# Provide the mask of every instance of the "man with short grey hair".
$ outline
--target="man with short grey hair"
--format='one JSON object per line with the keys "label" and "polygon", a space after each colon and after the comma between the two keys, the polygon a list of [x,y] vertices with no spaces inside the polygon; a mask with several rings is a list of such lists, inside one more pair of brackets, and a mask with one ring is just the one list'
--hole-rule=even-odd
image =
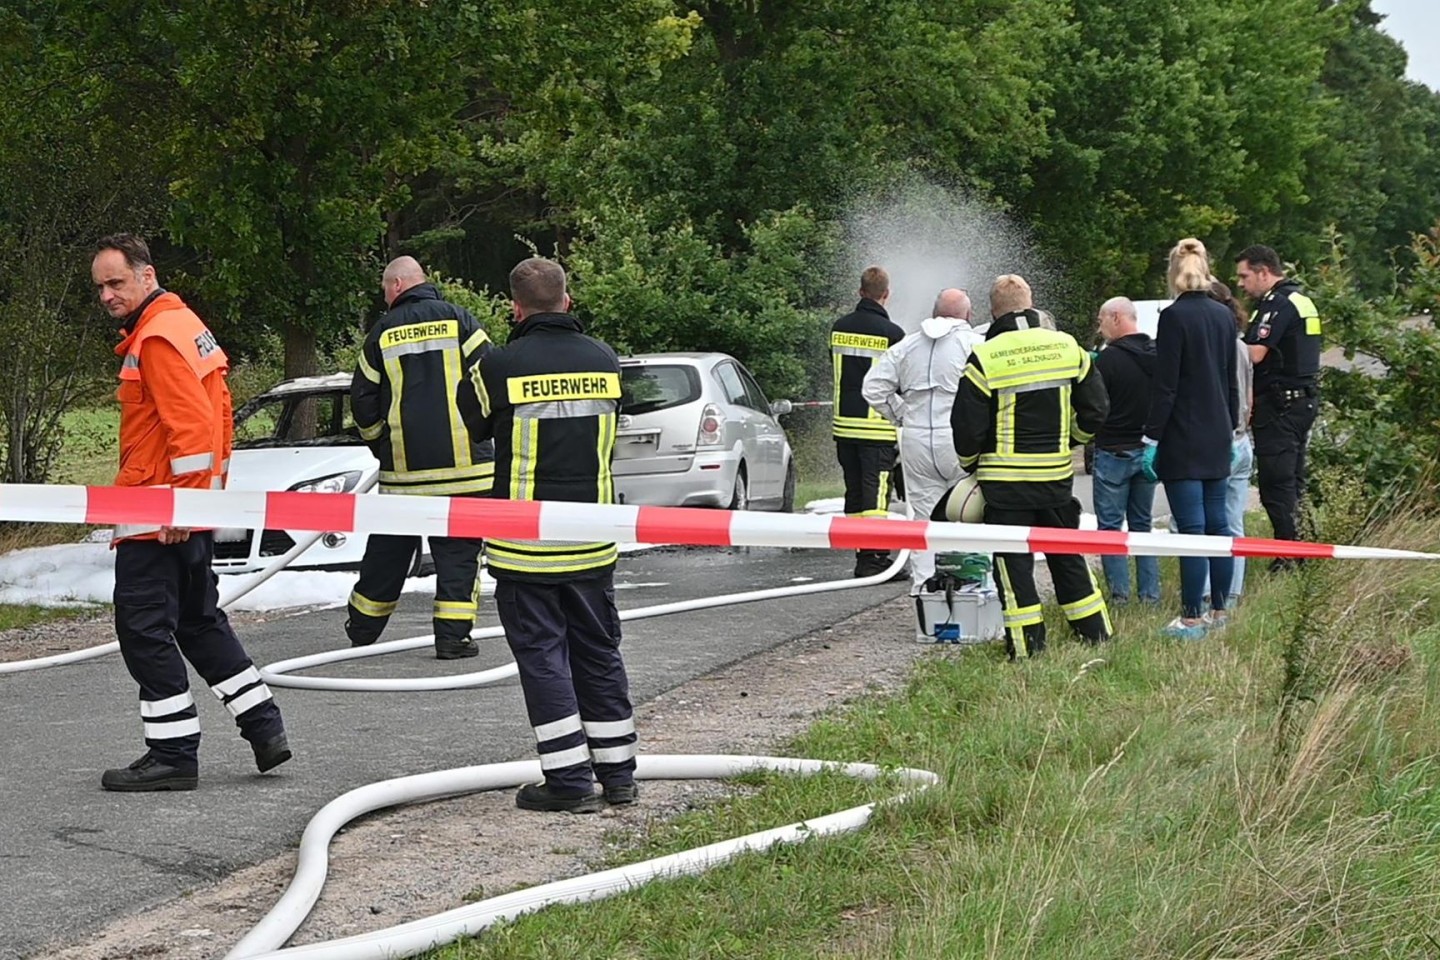
{"label": "man with short grey hair", "polygon": [[[1095,457],[1092,469],[1094,506],[1099,530],[1119,530],[1127,524],[1132,532],[1150,532],[1156,483],[1146,479],[1141,466],[1144,445],[1141,439],[1150,401],[1151,383],[1155,366],[1155,345],[1149,336],[1139,331],[1136,307],[1128,297],[1112,297],[1098,311],[1098,331],[1108,346],[1097,355],[1095,366],[1105,384],[1110,400],[1108,418],[1095,435]],[[1102,564],[1113,602],[1122,605],[1131,599],[1129,560],[1123,556],[1103,556]],[[1158,604],[1160,585],[1159,563],[1156,557],[1135,557],[1136,584],[1141,602]]]}

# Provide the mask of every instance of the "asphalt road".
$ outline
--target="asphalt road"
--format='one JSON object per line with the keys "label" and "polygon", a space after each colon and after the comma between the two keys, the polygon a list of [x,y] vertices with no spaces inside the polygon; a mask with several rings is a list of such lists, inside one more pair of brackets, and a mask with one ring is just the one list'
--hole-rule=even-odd
{"label": "asphalt road", "polygon": [[[43,955],[45,944],[79,939],[115,918],[142,910],[293,847],[312,812],[343,791],[380,779],[444,768],[530,757],[534,746],[516,680],[478,690],[417,694],[363,694],[278,690],[296,759],[268,777],[255,774],[250,753],[217,701],[197,695],[204,731],[200,788],[194,793],[114,795],[98,788],[102,769],[129,762],[142,751],[134,686],[118,657],[0,679],[0,890],[0,959]],[[903,592],[898,583],[627,623],[625,646],[635,700],[641,702],[697,676],[845,618]],[[826,551],[663,549],[622,558],[617,580],[621,609],[787,584],[794,578],[835,579],[847,576],[851,558]],[[260,664],[344,645],[340,610],[273,617],[245,628],[242,639]],[[356,676],[407,676],[468,672],[508,661],[503,640],[484,641],[479,659],[439,664],[420,650],[337,665],[330,672]],[[429,596],[405,595],[386,638],[430,633]],[[483,604],[482,623],[495,623],[493,605]]]}

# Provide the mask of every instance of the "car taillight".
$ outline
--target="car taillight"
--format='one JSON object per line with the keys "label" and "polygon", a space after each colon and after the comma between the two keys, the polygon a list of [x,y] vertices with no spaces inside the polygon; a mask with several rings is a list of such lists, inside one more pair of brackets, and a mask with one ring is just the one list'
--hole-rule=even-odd
{"label": "car taillight", "polygon": [[723,421],[722,412],[716,404],[710,403],[705,406],[701,415],[696,444],[699,447],[720,445],[723,441],[722,435]]}

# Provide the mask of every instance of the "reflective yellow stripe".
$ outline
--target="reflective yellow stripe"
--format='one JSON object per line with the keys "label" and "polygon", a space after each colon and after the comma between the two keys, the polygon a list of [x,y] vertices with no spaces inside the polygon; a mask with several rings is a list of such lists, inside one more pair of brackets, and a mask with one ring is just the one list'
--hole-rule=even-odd
{"label": "reflective yellow stripe", "polygon": [[391,391],[391,402],[387,417],[391,434],[390,445],[396,471],[405,471],[407,467],[403,429],[401,415],[401,402],[404,390],[402,368],[399,355],[385,356],[383,360]]}
{"label": "reflective yellow stripe", "polygon": [[363,615],[378,618],[387,617],[392,614],[398,605],[398,601],[383,602],[370,599],[352,590],[348,603]]}
{"label": "reflective yellow stripe", "polygon": [[493,461],[483,461],[471,465],[452,467],[443,467],[409,471],[380,471],[380,480],[398,483],[409,482],[423,482],[431,480],[447,480],[464,479],[485,476],[493,476],[495,468]]}
{"label": "reflective yellow stripe", "polygon": [[1060,389],[1059,402],[1059,409],[1061,413],[1059,434],[1057,448],[1058,455],[1069,458],[1071,427],[1074,417],[1071,401],[1072,387],[1068,384]]}
{"label": "reflective yellow stripe", "polygon": [[[1007,455],[1014,452],[1015,444],[1015,417],[1016,395],[1012,394],[1002,394],[999,399],[995,428],[996,432],[996,455]],[[986,459],[982,455],[982,462]]]}
{"label": "reflective yellow stripe", "polygon": [[476,612],[476,606],[473,602],[461,601],[447,601],[435,600],[433,608],[433,618],[448,620],[473,620]]}
{"label": "reflective yellow stripe", "polygon": [[381,383],[381,377],[379,372],[369,363],[368,359],[362,351],[358,359],[357,365],[357,369],[364,378],[376,384]]}
{"label": "reflective yellow stripe", "polygon": [[1023,625],[1013,624],[1009,622],[1012,611],[1017,612],[1021,609],[1016,606],[1015,592],[1008,571],[1008,565],[1003,556],[995,555],[995,566],[999,574],[1004,593],[1005,628],[1010,636],[1016,658],[1029,657],[1028,646],[1024,634]]}
{"label": "reflective yellow stripe", "polygon": [[1012,608],[1004,610],[1004,624],[1011,626],[1020,626],[1037,624],[1043,622],[1043,609],[1041,604],[1019,608]]}
{"label": "reflective yellow stripe", "polygon": [[486,552],[487,563],[492,569],[537,573],[569,573],[604,567],[614,563],[618,557],[618,549],[615,543],[575,543],[560,545],[539,546],[508,541],[492,541],[487,541]]}
{"label": "reflective yellow stripe", "polygon": [[613,413],[600,415],[597,419],[597,462],[599,466],[597,482],[597,503],[604,504],[612,503],[614,490],[611,463],[615,438],[617,416]]}
{"label": "reflective yellow stripe", "polygon": [[1015,468],[988,467],[982,463],[976,473],[978,479],[983,482],[1043,482],[1062,481],[1073,477],[1073,467],[1043,469],[1027,468],[1023,469]]}
{"label": "reflective yellow stripe", "polygon": [[837,416],[833,418],[833,436],[837,438],[888,441],[896,440],[897,435],[895,426],[877,415],[872,419]]}
{"label": "reflective yellow stripe", "polygon": [[535,454],[538,444],[538,434],[539,420],[514,417],[512,424],[512,455],[509,498],[519,500],[534,500],[534,488],[536,467]]}
{"label": "reflective yellow stripe", "polygon": [[582,553],[588,551],[599,552],[614,546],[613,542],[599,541],[594,542],[580,541],[568,541],[554,542],[495,539],[487,541],[487,548],[495,548],[514,555],[546,554],[553,555]]}
{"label": "reflective yellow stripe", "polygon": [[462,354],[467,356],[472,353],[483,343],[489,339],[485,331],[482,329],[477,331],[468,338],[461,347]]}
{"label": "reflective yellow stripe", "polygon": [[988,378],[983,370],[975,365],[971,364],[967,364],[964,371],[964,375],[982,394],[988,398],[993,392],[988,382]]}
{"label": "reflective yellow stripe", "polygon": [[1079,620],[1104,610],[1105,606],[1103,596],[1097,590],[1079,600],[1061,604],[1061,608],[1068,620]]}
{"label": "reflective yellow stripe", "polygon": [[473,463],[469,434],[460,415],[458,406],[454,401],[455,391],[463,376],[462,361],[461,355],[457,350],[447,349],[443,353],[444,378],[447,389],[447,399],[446,408],[450,425],[453,462],[458,467],[465,467]]}
{"label": "reflective yellow stripe", "polygon": [[367,441],[378,439],[383,432],[385,426],[383,420],[369,426],[365,426],[357,425],[361,438]]}
{"label": "reflective yellow stripe", "polygon": [[484,383],[479,363],[471,370],[471,377],[477,393],[481,408],[482,416],[491,417],[492,407],[489,395]]}
{"label": "reflective yellow stripe", "polygon": [[381,481],[379,487],[381,493],[394,495],[437,496],[451,496],[489,493],[494,489],[493,476],[487,476],[464,480],[423,482],[418,484],[398,484]]}

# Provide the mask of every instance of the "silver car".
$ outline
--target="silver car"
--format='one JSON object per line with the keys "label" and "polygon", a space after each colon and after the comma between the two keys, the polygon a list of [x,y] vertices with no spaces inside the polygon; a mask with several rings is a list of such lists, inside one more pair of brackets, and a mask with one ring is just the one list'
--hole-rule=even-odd
{"label": "silver car", "polygon": [[621,358],[622,398],[613,465],[617,499],[624,503],[671,506],[702,506],[793,511],[796,483],[793,451],[776,417],[791,412],[790,400],[768,402],[751,374],[735,359],[722,353],[666,353]]}

